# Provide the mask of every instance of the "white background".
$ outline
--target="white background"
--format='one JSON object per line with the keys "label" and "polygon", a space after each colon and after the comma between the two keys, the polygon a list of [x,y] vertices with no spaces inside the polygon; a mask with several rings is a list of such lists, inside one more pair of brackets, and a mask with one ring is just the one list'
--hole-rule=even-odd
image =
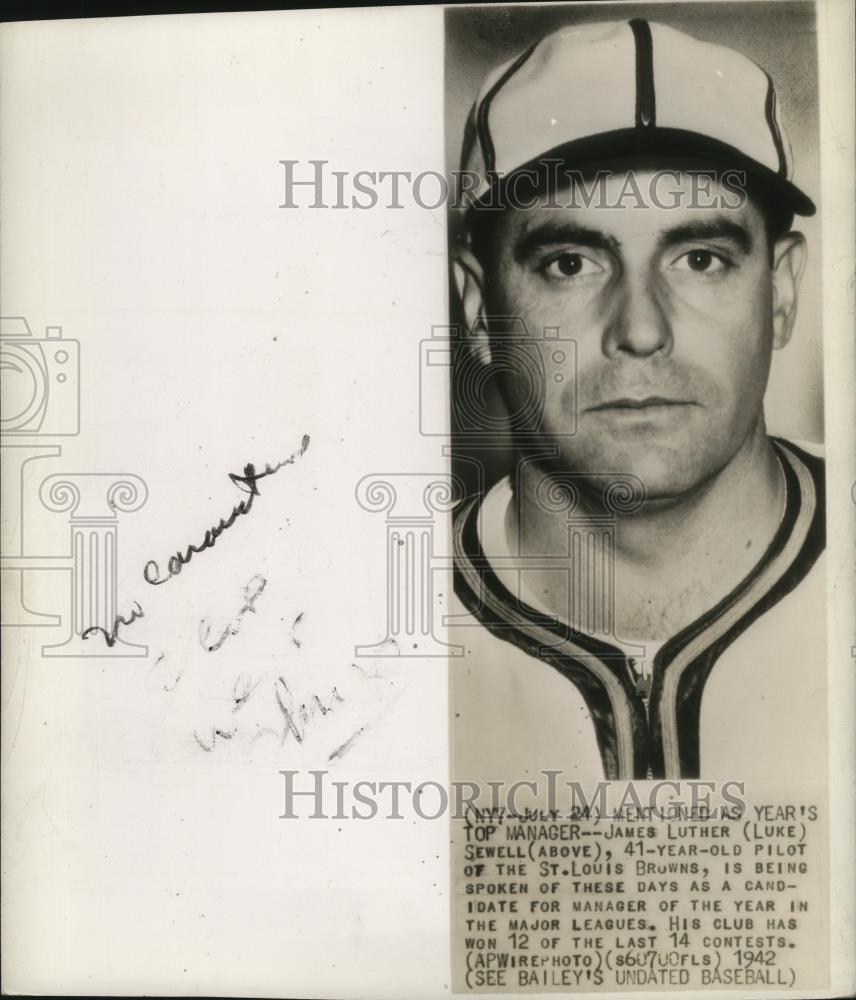
{"label": "white background", "polygon": [[[331,170],[434,169],[442,162],[442,18],[439,11],[380,11],[164,18],[6,26],[3,38],[3,315],[24,315],[38,338],[51,323],[81,344],[81,434],[64,440],[62,458],[35,463],[27,487],[27,531],[44,555],[68,553],[67,515],[44,512],[36,500],[38,482],[52,472],[128,472],[144,478],[150,497],[141,511],[120,516],[118,610],[126,615],[137,600],[146,616],[123,631],[129,641],[150,645],[144,659],[42,659],[37,649],[63,630],[8,630],[4,683],[4,989],[13,991],[340,994],[439,995],[448,981],[448,820],[356,821],[283,820],[283,768],[332,768],[336,780],[447,780],[446,662],[409,658],[366,665],[368,680],[352,667],[355,646],[385,637],[386,530],[383,513],[367,513],[354,500],[354,487],[366,473],[444,470],[438,439],[420,438],[417,414],[420,341],[447,313],[444,210],[354,211],[283,211],[283,159],[328,158]],[[245,497],[226,478],[249,462],[274,464],[297,449],[304,433],[312,439],[304,458],[263,482],[254,509],[167,584],[153,588],[142,579],[143,565],[196,541]],[[327,705],[334,684],[346,701],[307,726],[303,744],[237,736],[204,753],[192,732],[277,722],[271,682],[284,674],[299,704],[317,694]],[[269,582],[240,630],[217,653],[204,653],[196,637],[200,618],[222,626],[240,610],[245,583],[260,572]],[[28,577],[27,604],[36,610],[67,615],[69,586],[64,572]],[[239,716],[230,710],[234,681],[241,673],[262,684]],[[339,763],[327,764],[329,752],[366,726]],[[299,651],[290,640],[292,622],[302,612]]]}

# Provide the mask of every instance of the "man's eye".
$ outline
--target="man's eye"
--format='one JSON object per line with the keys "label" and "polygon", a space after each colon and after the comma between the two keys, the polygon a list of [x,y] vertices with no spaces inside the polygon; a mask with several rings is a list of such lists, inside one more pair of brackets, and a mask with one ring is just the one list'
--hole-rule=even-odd
{"label": "man's eye", "polygon": [[577,252],[564,252],[551,259],[544,268],[544,272],[550,277],[559,279],[576,277],[582,275],[597,273],[603,269],[589,258]]}
{"label": "man's eye", "polygon": [[672,266],[680,270],[689,270],[699,273],[714,273],[723,271],[727,266],[725,259],[719,255],[707,249],[694,249],[680,256]]}

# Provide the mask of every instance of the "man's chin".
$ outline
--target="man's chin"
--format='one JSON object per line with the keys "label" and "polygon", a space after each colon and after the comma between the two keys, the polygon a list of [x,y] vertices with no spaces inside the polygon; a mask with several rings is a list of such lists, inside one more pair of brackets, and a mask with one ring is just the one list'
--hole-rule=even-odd
{"label": "man's chin", "polygon": [[691,451],[680,448],[637,448],[621,447],[614,449],[596,449],[588,454],[562,455],[560,462],[566,469],[589,479],[591,489],[601,493],[611,487],[618,490],[624,485],[636,493],[641,490],[645,503],[667,506],[692,494],[707,480],[704,463],[698,450]]}

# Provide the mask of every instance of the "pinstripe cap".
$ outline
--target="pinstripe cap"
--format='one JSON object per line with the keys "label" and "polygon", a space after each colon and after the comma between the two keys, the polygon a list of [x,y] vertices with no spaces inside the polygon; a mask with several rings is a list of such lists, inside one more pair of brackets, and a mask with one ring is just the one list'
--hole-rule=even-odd
{"label": "pinstripe cap", "polygon": [[483,198],[496,184],[548,160],[561,160],[571,166],[613,156],[665,156],[702,158],[745,171],[799,215],[815,214],[814,203],[792,183],[793,164],[779,116],[775,87],[767,72],[733,49],[696,39],[667,26],[636,19],[567,27],[540,40],[521,55],[494,70],[483,84],[471,113],[464,144],[462,168],[480,177],[474,197]]}

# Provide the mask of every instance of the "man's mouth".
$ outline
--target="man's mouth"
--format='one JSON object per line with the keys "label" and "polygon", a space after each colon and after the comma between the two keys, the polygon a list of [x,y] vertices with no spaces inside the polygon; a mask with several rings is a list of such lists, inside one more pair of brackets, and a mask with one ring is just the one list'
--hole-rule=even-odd
{"label": "man's mouth", "polygon": [[621,398],[605,402],[589,408],[591,411],[622,410],[633,411],[664,407],[676,407],[694,405],[690,402],[654,396],[640,399],[630,398]]}

